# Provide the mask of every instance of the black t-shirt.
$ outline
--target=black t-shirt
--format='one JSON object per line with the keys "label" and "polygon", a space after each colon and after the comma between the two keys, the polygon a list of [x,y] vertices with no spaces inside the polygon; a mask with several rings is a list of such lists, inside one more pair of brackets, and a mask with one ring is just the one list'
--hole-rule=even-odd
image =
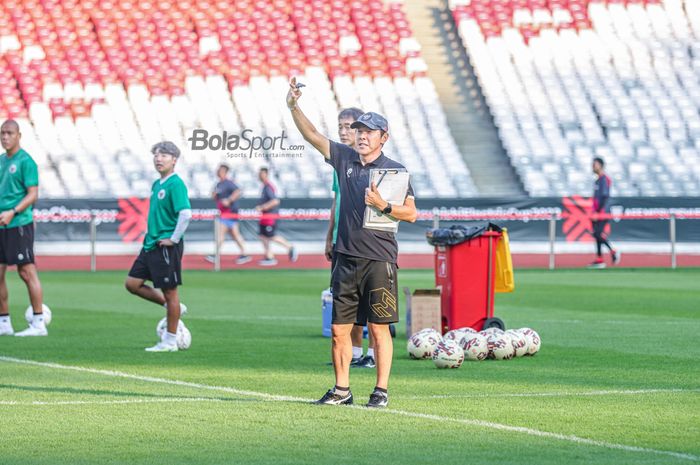
{"label": "black t-shirt", "polygon": [[[223,214],[227,208],[221,204],[222,200],[230,197],[239,188],[232,180],[226,179],[217,183],[215,188],[215,192],[217,203],[217,205]],[[229,211],[233,213],[238,213],[239,210],[238,201],[237,199],[234,203],[233,201],[228,208]]]}
{"label": "black t-shirt", "polygon": [[[362,228],[365,209],[365,190],[369,185],[370,169],[394,168],[405,169],[403,165],[386,157],[383,153],[374,161],[363,166],[358,152],[346,145],[330,141],[330,159],[326,160],[337,172],[340,190],[340,210],[336,248],[339,253],[362,258],[393,263],[397,262],[398,248],[395,233]],[[413,189],[409,181],[408,196],[414,196]]]}
{"label": "black t-shirt", "polygon": [[[277,198],[276,192],[274,186],[269,182],[264,184],[262,191],[259,205],[264,204],[272,200]],[[278,205],[264,211],[261,218],[260,223],[262,225],[274,225],[276,220],[272,218],[270,218],[265,214],[276,214],[279,210]]]}
{"label": "black t-shirt", "polygon": [[594,185],[593,208],[594,212],[608,212],[608,205],[610,196],[611,184],[611,179],[607,175],[603,174],[595,181]]}

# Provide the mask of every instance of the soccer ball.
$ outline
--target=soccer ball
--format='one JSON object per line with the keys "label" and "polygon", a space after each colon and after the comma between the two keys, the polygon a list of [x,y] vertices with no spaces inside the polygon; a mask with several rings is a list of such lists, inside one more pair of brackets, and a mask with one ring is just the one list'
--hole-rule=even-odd
{"label": "soccer ball", "polygon": [[443,340],[448,340],[458,342],[463,336],[462,331],[459,329],[455,329],[449,331],[443,335]]}
{"label": "soccer ball", "polygon": [[539,351],[541,344],[541,340],[539,334],[531,328],[522,328],[518,331],[524,335],[527,341],[527,353],[524,355],[535,355]]}
{"label": "soccer ball", "polygon": [[410,357],[414,359],[431,359],[433,352],[442,339],[437,331],[432,330],[432,332],[423,330],[416,333],[408,340],[407,349]]}
{"label": "soccer ball", "polygon": [[[50,309],[46,304],[42,304],[42,310],[44,317],[44,323],[47,327],[51,323],[52,319],[52,313]],[[25,318],[28,324],[31,324],[33,317],[33,307],[30,305],[25,312]]]}
{"label": "soccer ball", "polygon": [[517,330],[509,330],[505,332],[511,337],[513,346],[515,350],[515,357],[520,357],[528,353],[528,342],[526,337],[521,331]]}
{"label": "soccer ball", "polygon": [[179,350],[186,350],[190,348],[192,340],[191,332],[183,323],[181,328],[179,328],[177,334],[176,339]]}
{"label": "soccer ball", "polygon": [[443,337],[444,340],[451,340],[459,343],[461,340],[467,333],[471,333],[476,332],[472,328],[468,327],[464,327],[462,328],[456,329],[448,331]]}
{"label": "soccer ball", "polygon": [[480,361],[485,359],[489,353],[487,337],[479,333],[475,332],[473,333],[466,333],[459,343],[465,353],[465,357],[467,360]]}
{"label": "soccer ball", "polygon": [[491,335],[492,334],[502,334],[505,332],[504,331],[497,327],[490,327],[482,330],[481,333],[486,335],[487,337]]}
{"label": "soccer ball", "polygon": [[510,359],[514,356],[515,350],[512,342],[512,338],[506,333],[500,334],[491,334],[487,339],[489,354],[487,358],[499,360],[506,360]]}
{"label": "soccer ball", "polygon": [[464,360],[464,353],[461,347],[453,340],[444,340],[438,343],[432,355],[433,362],[437,368],[459,368]]}
{"label": "soccer ball", "polygon": [[415,333],[416,334],[427,334],[434,335],[440,339],[442,339],[442,336],[440,332],[435,329],[431,328],[424,328]]}
{"label": "soccer ball", "polygon": [[[177,345],[179,350],[186,350],[190,347],[192,338],[191,333],[182,320],[179,320],[178,327],[176,335],[176,339]],[[167,317],[163,317],[159,322],[156,328],[156,332],[159,338],[162,339],[164,333],[167,329]]]}

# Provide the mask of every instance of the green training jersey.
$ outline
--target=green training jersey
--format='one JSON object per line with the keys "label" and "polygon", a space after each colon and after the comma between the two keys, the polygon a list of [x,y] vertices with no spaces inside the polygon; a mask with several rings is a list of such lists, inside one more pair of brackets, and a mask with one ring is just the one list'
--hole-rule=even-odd
{"label": "green training jersey", "polygon": [[334,226],[332,236],[332,243],[335,244],[337,239],[338,228],[340,212],[340,193],[339,182],[337,172],[333,169],[333,183],[332,190],[335,195],[335,203]]}
{"label": "green training jersey", "polygon": [[[0,211],[6,211],[16,207],[27,194],[29,187],[38,186],[38,170],[37,165],[28,153],[21,149],[10,158],[5,152],[0,157]],[[31,205],[23,211],[15,215],[9,225],[5,226],[0,226],[0,228],[13,228],[33,223],[33,206]]]}
{"label": "green training jersey", "polygon": [[155,249],[159,240],[169,239],[176,228],[179,212],[183,210],[191,208],[187,188],[181,178],[176,174],[172,174],[163,181],[159,179],[153,183],[151,193],[147,226],[147,233],[144,239],[143,246],[146,251]]}

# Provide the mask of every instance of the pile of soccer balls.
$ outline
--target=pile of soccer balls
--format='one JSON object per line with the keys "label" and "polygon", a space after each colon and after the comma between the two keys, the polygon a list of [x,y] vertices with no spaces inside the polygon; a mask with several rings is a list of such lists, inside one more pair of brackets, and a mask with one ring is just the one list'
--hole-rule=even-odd
{"label": "pile of soccer balls", "polygon": [[488,328],[479,332],[469,327],[465,327],[449,331],[442,337],[438,331],[431,328],[426,328],[412,335],[408,340],[407,349],[410,357],[414,359],[432,359],[438,368],[459,368],[464,360],[479,361],[486,359],[507,360],[515,357],[535,355],[540,350],[541,341],[538,333],[532,329],[526,328],[504,331],[498,328]]}
{"label": "pile of soccer balls", "polygon": [[[187,350],[191,345],[192,337],[190,332],[183,321],[179,320],[178,326],[176,334],[176,342],[179,350]],[[167,317],[163,317],[159,322],[156,328],[156,332],[158,336],[159,340],[162,340],[163,333],[167,330]]]}

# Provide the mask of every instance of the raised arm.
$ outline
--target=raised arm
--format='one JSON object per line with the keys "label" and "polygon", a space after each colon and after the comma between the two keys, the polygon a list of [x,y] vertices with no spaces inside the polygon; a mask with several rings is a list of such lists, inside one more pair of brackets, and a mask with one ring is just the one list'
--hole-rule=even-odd
{"label": "raised arm", "polygon": [[290,88],[288,92],[286,100],[295,124],[305,140],[313,145],[326,159],[330,159],[330,144],[329,139],[319,132],[303,113],[296,103],[301,96],[301,91],[297,86],[296,77],[292,77],[290,81]]}

